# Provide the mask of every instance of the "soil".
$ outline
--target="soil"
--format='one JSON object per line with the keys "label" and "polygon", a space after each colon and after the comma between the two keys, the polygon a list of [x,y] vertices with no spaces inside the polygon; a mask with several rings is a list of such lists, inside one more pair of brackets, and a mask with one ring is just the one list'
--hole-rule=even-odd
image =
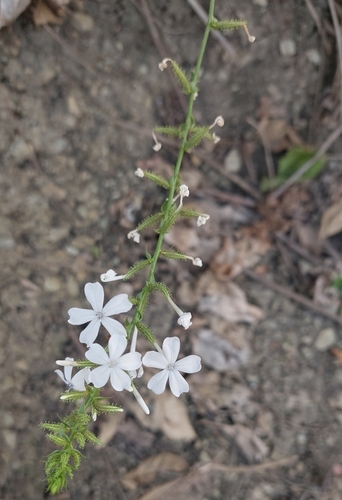
{"label": "soil", "polygon": [[[1,409],[0,500],[45,499],[44,458],[53,448],[38,425],[42,421],[53,421],[70,409],[60,401],[61,382],[55,374],[55,360],[84,355],[78,340],[78,328],[67,324],[69,307],[84,306],[83,284],[99,280],[99,275],[111,267],[123,273],[155,242],[155,233],[147,232],[140,246],[127,239],[127,233],[162,203],[162,191],[133,175],[139,161],[151,162],[152,167],[168,169],[175,160],[176,148],[166,145],[157,155],[152,149],[151,129],[158,124],[179,123],[184,113],[171,81],[171,71],[158,71],[160,57],[139,2],[71,1],[61,26],[33,26],[28,13],[0,32],[0,257],[0,346]],[[236,281],[254,307],[253,319],[232,321],[243,332],[238,351],[240,358],[233,368],[218,371],[208,361],[201,372],[188,378],[192,390],[181,398],[187,416],[178,424],[186,436],[171,438],[173,433],[143,418],[129,394],[113,396],[126,410],[105,448],[85,447],[86,458],[66,491],[55,497],[59,499],[157,499],[258,500],[313,499],[336,500],[342,497],[342,369],[328,348],[322,349],[316,341],[323,330],[332,329],[336,346],[342,346],[340,325],[281,296],[242,275]],[[305,1],[241,0],[237,2],[217,2],[216,17],[247,18],[250,31],[258,40],[250,45],[243,30],[229,33],[227,39],[237,53],[234,59],[211,37],[204,60],[199,95],[194,108],[198,123],[212,123],[217,115],[223,115],[226,125],[218,134],[223,138],[216,148],[205,144],[206,153],[222,165],[222,173],[191,154],[185,158],[184,178],[188,179],[194,202],[215,205],[221,218],[210,217],[195,255],[203,258],[205,268],[197,270],[186,263],[160,263],[158,278],[167,283],[181,307],[194,313],[194,325],[185,333],[179,330],[172,312],[160,298],[153,298],[146,320],[161,341],[167,335],[180,334],[187,355],[193,351],[204,327],[210,328],[211,313],[203,302],[202,272],[210,282],[210,259],[222,246],[222,242],[239,230],[264,221],[263,203],[243,209],[217,198],[217,191],[250,197],[225,174],[224,160],[232,147],[241,150],[246,143],[254,145],[254,181],[244,163],[236,173],[256,190],[266,169],[261,140],[246,119],[260,120],[260,102],[267,97],[280,117],[308,143],[319,146],[334,127],[334,76],[337,65],[334,50],[328,56]],[[149,2],[151,14],[167,52],[187,71],[194,65],[204,27],[186,1]],[[306,197],[304,206],[293,211],[290,219],[318,226],[323,211],[337,195],[342,177],[339,162],[330,160],[320,178],[291,193]],[[167,451],[187,461],[188,472],[164,471],[129,488],[122,478],[146,459]],[[259,264],[269,279],[310,296],[313,281],[296,283],[270,233],[271,245]],[[145,278],[138,274],[131,282],[106,285],[106,298],[119,292],[137,293]],[[321,19],[331,22],[326,1],[315,2]],[[97,433],[104,429],[106,420],[100,417],[92,429]],[[153,411],[157,402],[142,389]],[[160,485],[175,481],[167,490],[156,490]],[[328,33],[329,44],[335,48],[334,36]],[[284,231],[290,217],[281,217]],[[334,145],[336,154],[341,150],[341,140]],[[342,250],[335,241],[335,254]]]}

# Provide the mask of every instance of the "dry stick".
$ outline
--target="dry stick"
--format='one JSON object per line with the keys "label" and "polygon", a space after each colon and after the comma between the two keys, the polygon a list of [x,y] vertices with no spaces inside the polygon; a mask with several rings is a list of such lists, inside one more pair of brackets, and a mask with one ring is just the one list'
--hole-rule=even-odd
{"label": "dry stick", "polygon": [[268,280],[259,274],[255,272],[250,269],[245,269],[244,272],[247,276],[254,280],[259,282],[269,288],[284,296],[301,304],[313,310],[317,313],[322,315],[328,318],[342,326],[342,317],[338,316],[335,314],[326,310],[311,300],[286,288],[276,284]]}
{"label": "dry stick", "polygon": [[[151,36],[161,58],[164,59],[170,56],[160,38],[158,32],[154,23],[146,0],[139,0],[142,8],[142,13],[146,21],[151,34]],[[185,114],[187,110],[187,101],[184,95],[175,78],[172,78],[171,81],[181,106]]]}
{"label": "dry stick", "polygon": [[339,22],[336,11],[334,0],[328,0],[329,7],[330,9],[334,27],[337,43],[339,60],[340,80],[340,121],[342,121],[342,44],[341,29],[339,23]]}
{"label": "dry stick", "polygon": [[331,45],[328,39],[327,38],[322,22],[318,13],[311,0],[305,0],[307,8],[313,19],[321,36],[323,44],[327,54],[330,55],[331,53]]}
{"label": "dry stick", "polygon": [[[211,32],[212,35],[223,47],[232,58],[236,57],[236,52],[233,47],[220,32],[213,30]],[[203,22],[205,24],[207,24],[208,17],[207,14],[201,6],[196,0],[187,0],[188,3],[198,16]]]}
{"label": "dry stick", "polygon": [[282,186],[272,193],[271,198],[276,199],[282,194],[304,174],[308,170],[318,161],[319,161],[324,154],[329,148],[337,139],[341,135],[342,131],[342,125],[340,125],[326,140],[323,144],[319,149],[316,154],[294,173]]}
{"label": "dry stick", "polygon": [[224,472],[245,473],[261,473],[261,472],[280,467],[291,466],[300,459],[296,454],[291,456],[282,458],[275,461],[243,466],[232,466],[215,463],[209,463],[199,467],[199,472],[206,472],[211,470]]}
{"label": "dry stick", "polygon": [[248,118],[246,121],[253,127],[256,129],[260,136],[263,146],[265,154],[265,157],[267,168],[269,179],[272,180],[275,176],[275,171],[273,159],[271,154],[271,150],[268,138],[261,129],[257,122],[251,118]]}
{"label": "dry stick", "polygon": [[275,233],[276,238],[284,242],[285,243],[292,249],[300,255],[315,265],[319,265],[322,264],[321,259],[312,255],[304,248],[296,243],[292,241],[282,232],[279,231]]}

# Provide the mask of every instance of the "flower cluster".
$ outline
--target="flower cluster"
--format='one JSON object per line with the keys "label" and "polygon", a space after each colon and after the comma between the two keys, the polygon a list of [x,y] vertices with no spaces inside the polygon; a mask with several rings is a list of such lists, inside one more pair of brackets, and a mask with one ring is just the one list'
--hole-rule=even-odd
{"label": "flower cluster", "polygon": [[[148,408],[134,385],[133,380],[142,373],[142,365],[161,370],[158,374],[154,375],[148,383],[147,387],[157,394],[164,392],[168,380],[172,394],[178,397],[183,393],[189,391],[189,385],[180,373],[195,373],[201,369],[201,361],[199,356],[193,355],[187,356],[177,361],[180,349],[180,341],[178,337],[169,337],[164,340],[162,348],[155,342],[156,351],[149,351],[143,356],[135,350],[137,329],[135,329],[130,352],[125,353],[127,346],[127,332],[121,323],[110,316],[128,312],[132,308],[132,304],[129,300],[127,294],[120,294],[114,297],[104,306],[104,291],[101,283],[86,283],[84,291],[87,299],[93,309],[70,308],[69,313],[69,323],[73,325],[89,324],[80,332],[80,342],[85,343],[88,348],[85,354],[86,359],[92,363],[92,367],[86,367],[80,370],[72,377],[72,368],[80,365],[71,358],[57,361],[58,365],[64,366],[64,373],[60,370],[56,370],[57,375],[67,384],[69,390],[85,391],[85,384],[91,384],[97,388],[103,388],[109,380],[115,391],[126,390],[132,392],[145,412],[149,413]],[[179,315],[178,323],[186,329],[191,325],[191,314],[182,312],[169,297],[169,302]],[[106,329],[110,336],[107,350],[95,341],[98,336],[101,325]],[[105,281],[120,279],[114,271],[110,270],[101,277]]]}

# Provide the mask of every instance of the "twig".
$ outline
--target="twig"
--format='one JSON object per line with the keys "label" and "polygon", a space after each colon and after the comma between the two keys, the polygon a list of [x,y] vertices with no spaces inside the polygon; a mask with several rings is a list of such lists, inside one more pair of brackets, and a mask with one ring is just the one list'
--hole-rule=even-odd
{"label": "twig", "polygon": [[330,55],[331,53],[331,45],[328,39],[327,38],[321,19],[318,13],[311,0],[305,0],[307,8],[313,19],[321,36],[323,44],[327,54]]}
{"label": "twig", "polygon": [[321,260],[318,258],[312,255],[304,248],[296,243],[291,241],[285,234],[279,231],[275,233],[276,238],[277,238],[285,243],[296,252],[303,257],[314,264],[314,265],[318,265],[321,264]]}
{"label": "twig", "polygon": [[256,121],[251,118],[247,118],[247,123],[249,123],[252,127],[256,129],[260,136],[263,146],[265,154],[265,157],[267,168],[269,179],[272,180],[275,176],[275,171],[273,159],[271,154],[271,150],[268,138],[264,132],[262,130],[260,126]]}
{"label": "twig", "polygon": [[268,280],[259,274],[249,269],[245,269],[244,273],[249,277],[254,280],[259,282],[267,287],[288,298],[297,302],[306,307],[307,307],[339,324],[342,325],[342,317],[338,316],[333,313],[328,311],[313,301],[301,295],[296,293],[291,290],[281,286]]}
{"label": "twig", "polygon": [[256,203],[253,199],[230,193],[225,192],[215,188],[206,188],[202,189],[195,194],[201,196],[201,194],[212,196],[222,202],[226,202],[237,205],[241,205],[249,207],[255,207]]}
{"label": "twig", "polygon": [[[145,19],[151,34],[151,36],[162,60],[163,59],[171,56],[166,49],[160,38],[158,31],[153,20],[146,0],[140,0],[140,4],[142,9],[142,13]],[[171,81],[181,106],[185,114],[187,110],[187,102],[185,97],[180,87],[174,78]]]}
{"label": "twig", "polygon": [[319,149],[313,157],[309,160],[292,175],[282,186],[272,193],[271,198],[276,199],[282,194],[293,184],[318,161],[319,161],[324,154],[329,148],[337,139],[341,135],[342,131],[342,123],[326,140]]}
{"label": "twig", "polygon": [[274,461],[258,464],[239,466],[232,466],[215,463],[209,463],[199,467],[198,470],[201,472],[215,471],[241,473],[259,473],[280,467],[291,466],[300,459],[296,454],[291,456],[287,457]]}
{"label": "twig", "polygon": [[340,121],[342,121],[342,43],[341,30],[339,22],[336,11],[334,0],[328,0],[328,2],[333,22],[337,44],[339,60],[340,80]]}
{"label": "twig", "polygon": [[[222,34],[217,31],[212,30],[211,33],[214,38],[219,42],[226,51],[232,58],[236,58],[236,52],[232,45],[230,44]],[[207,14],[201,6],[196,0],[187,0],[188,3],[205,25],[208,18]]]}

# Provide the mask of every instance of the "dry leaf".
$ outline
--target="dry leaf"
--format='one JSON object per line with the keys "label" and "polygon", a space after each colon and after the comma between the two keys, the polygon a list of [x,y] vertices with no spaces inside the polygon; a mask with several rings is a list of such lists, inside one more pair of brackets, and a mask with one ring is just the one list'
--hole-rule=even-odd
{"label": "dry leaf", "polygon": [[335,356],[336,356],[338,364],[341,364],[342,366],[342,349],[338,347],[334,347],[330,349],[331,353]]}
{"label": "dry leaf", "polygon": [[269,250],[270,246],[269,242],[267,240],[250,237],[242,231],[234,235],[234,239],[228,237],[224,239],[223,246],[214,258],[210,266],[216,275],[218,279],[228,277],[233,278],[240,274],[247,267],[254,267],[260,260],[263,255]]}
{"label": "dry leaf", "polygon": [[269,452],[268,447],[264,443],[256,434],[253,430],[240,424],[232,425],[218,424],[224,433],[224,434],[233,439],[233,440],[248,463],[253,463],[260,462],[266,457]]}
{"label": "dry leaf", "polygon": [[198,288],[196,292],[199,299],[198,309],[199,313],[208,312],[223,318],[232,323],[239,322],[253,323],[259,320],[263,317],[263,311],[258,307],[248,303],[244,292],[237,284],[230,282],[226,283],[217,281],[213,273],[209,271],[201,276],[198,283]]}
{"label": "dry leaf", "polygon": [[[159,486],[153,488],[139,498],[138,500],[175,500],[175,492],[174,487],[177,485],[178,481],[176,478],[176,480],[170,481]],[[192,497],[189,497],[189,492],[182,492],[177,491],[177,500],[197,500]]]}
{"label": "dry leaf", "polygon": [[190,421],[185,403],[179,398],[173,396],[170,391],[165,391],[162,395],[157,397],[153,414],[153,419],[160,430],[162,430],[167,437],[173,440],[189,442],[193,440],[197,437],[194,429]]}
{"label": "dry leaf", "polygon": [[0,29],[5,26],[10,24],[26,9],[31,2],[31,0],[2,0],[0,3]]}
{"label": "dry leaf", "polygon": [[101,441],[103,445],[107,445],[118,431],[124,417],[124,413],[117,413],[113,414],[103,415],[99,421],[98,420],[98,425],[99,429],[97,438],[98,437]]}
{"label": "dry leaf", "polygon": [[342,231],[342,199],[341,199],[328,208],[324,213],[322,217],[320,229],[319,234],[319,239],[324,239],[334,235]]}
{"label": "dry leaf", "polygon": [[234,370],[247,363],[249,356],[249,347],[244,338],[243,332],[235,327],[235,331],[227,325],[228,327],[227,339],[220,336],[208,329],[202,330],[193,341],[194,349],[194,353],[200,356],[204,364],[213,369],[220,372],[221,371]]}
{"label": "dry leaf", "polygon": [[328,310],[334,313],[337,313],[340,307],[341,303],[340,294],[336,287],[330,286],[331,280],[327,276],[323,275],[319,275],[315,281],[314,292],[314,301],[319,304],[323,306]]}
{"label": "dry leaf", "polygon": [[120,480],[125,487],[133,490],[139,487],[153,482],[157,474],[168,471],[181,472],[185,471],[188,467],[187,461],[179,455],[167,452],[163,452],[142,461],[139,466],[125,474]]}
{"label": "dry leaf", "polygon": [[278,153],[282,151],[286,150],[294,146],[303,145],[303,141],[291,126],[287,124],[284,120],[279,119],[271,120],[267,118],[263,118],[258,124],[258,130],[261,136],[264,138],[265,142],[273,153]]}
{"label": "dry leaf", "polygon": [[36,26],[40,26],[50,24],[60,25],[63,21],[63,18],[55,14],[53,11],[44,0],[41,0],[38,4],[33,11],[33,21]]}

